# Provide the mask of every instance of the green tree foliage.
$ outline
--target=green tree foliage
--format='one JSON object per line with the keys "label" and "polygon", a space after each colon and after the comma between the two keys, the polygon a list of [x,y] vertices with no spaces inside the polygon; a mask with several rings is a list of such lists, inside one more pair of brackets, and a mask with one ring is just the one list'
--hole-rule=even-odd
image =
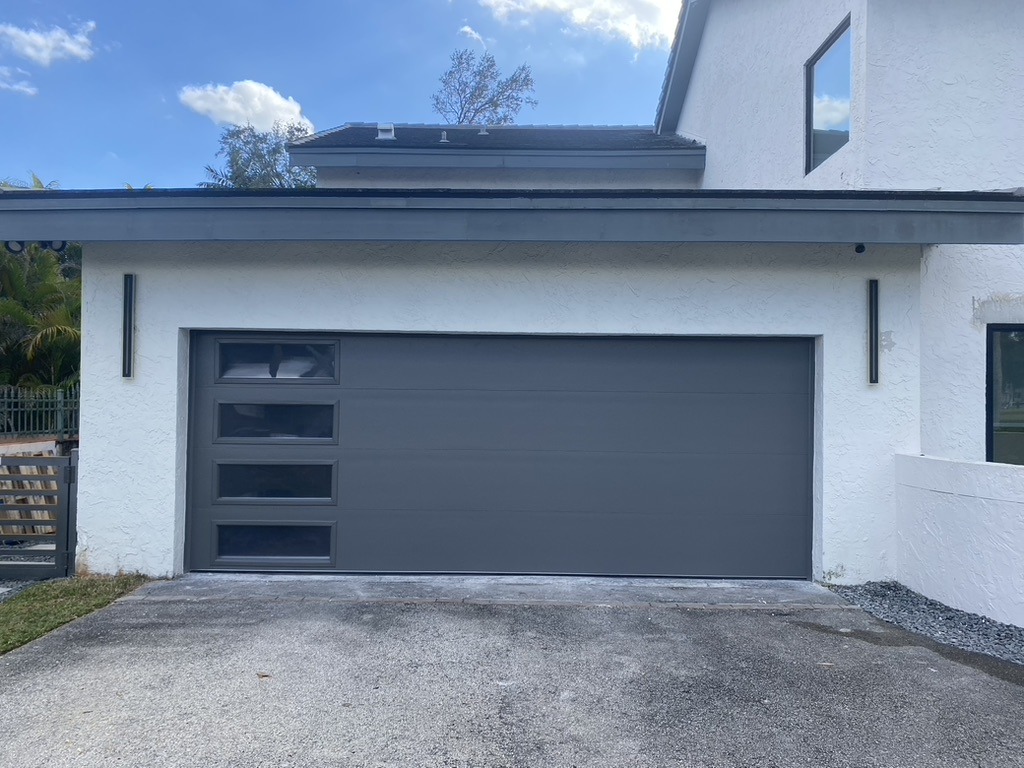
{"label": "green tree foliage", "polygon": [[[81,327],[81,284],[77,274],[70,278],[58,255],[34,243],[26,246],[22,252],[14,254],[0,247],[0,385],[10,384],[29,387],[64,386],[77,382],[79,376]],[[80,267],[80,247],[75,246]]]}
{"label": "green tree foliage", "polygon": [[451,66],[440,78],[441,88],[431,96],[433,108],[448,124],[463,125],[494,125],[511,124],[524,106],[536,106],[537,102],[533,97],[534,85],[531,68],[526,64],[520,65],[508,78],[502,78],[492,54],[485,52],[478,60],[475,53],[467,48],[451,53]]}
{"label": "green tree foliage", "polygon": [[8,190],[9,191],[34,190],[38,191],[58,189],[60,184],[54,180],[48,183],[43,182],[35,173],[30,172],[31,180],[27,182],[9,177],[4,179],[0,180],[0,191]]}
{"label": "green tree foliage", "polygon": [[206,188],[302,188],[315,186],[315,170],[311,168],[290,166],[286,145],[308,134],[307,128],[300,123],[284,123],[278,122],[271,131],[258,131],[251,125],[225,127],[220,138],[220,148],[216,156],[225,158],[224,168],[204,167],[209,181],[200,182],[198,186]]}

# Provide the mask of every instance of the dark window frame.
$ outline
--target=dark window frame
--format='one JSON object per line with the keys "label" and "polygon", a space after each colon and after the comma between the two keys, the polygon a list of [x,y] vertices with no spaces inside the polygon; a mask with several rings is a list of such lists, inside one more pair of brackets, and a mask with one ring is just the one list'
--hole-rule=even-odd
{"label": "dark window frame", "polygon": [[1024,323],[1003,323],[1001,324],[987,324],[986,329],[986,395],[985,404],[986,414],[985,418],[986,430],[986,462],[994,462],[995,394],[994,390],[995,368],[994,364],[995,356],[996,333],[1017,332],[1024,333]]}
{"label": "dark window frame", "polygon": [[[813,142],[814,92],[814,67],[841,37],[851,30],[851,15],[848,14],[840,24],[805,63],[805,177],[818,167],[813,165]],[[852,91],[852,70],[851,72],[851,93]]]}

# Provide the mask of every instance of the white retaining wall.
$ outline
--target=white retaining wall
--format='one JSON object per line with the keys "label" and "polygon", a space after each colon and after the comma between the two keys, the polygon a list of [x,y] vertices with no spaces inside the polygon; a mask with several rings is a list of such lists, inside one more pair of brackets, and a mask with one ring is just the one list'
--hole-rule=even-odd
{"label": "white retaining wall", "polygon": [[1024,627],[1024,473],[1021,467],[991,463],[949,460],[930,456],[898,455],[896,461],[899,543],[898,580],[913,589],[950,606]]}

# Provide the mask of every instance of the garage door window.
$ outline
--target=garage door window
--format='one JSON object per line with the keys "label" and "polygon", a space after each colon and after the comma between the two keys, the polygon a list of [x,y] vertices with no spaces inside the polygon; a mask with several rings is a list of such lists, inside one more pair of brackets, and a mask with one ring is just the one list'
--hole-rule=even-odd
{"label": "garage door window", "polygon": [[285,440],[321,440],[334,438],[335,404],[228,403],[220,403],[218,407],[218,420],[217,437],[222,440],[257,441],[280,439]]}
{"label": "garage door window", "polygon": [[245,525],[234,524],[217,526],[217,546],[219,558],[330,558],[332,525],[263,525],[259,524]]}
{"label": "garage door window", "polygon": [[1009,326],[989,326],[988,369],[988,461],[1024,465],[1024,325]]}
{"label": "garage door window", "polygon": [[219,464],[218,469],[218,498],[225,499],[306,499],[331,500],[333,496],[333,464]]}
{"label": "garage door window", "polygon": [[221,342],[219,346],[219,378],[224,379],[251,379],[262,380],[285,379],[314,379],[335,381],[337,348],[334,344],[258,343],[248,342]]}

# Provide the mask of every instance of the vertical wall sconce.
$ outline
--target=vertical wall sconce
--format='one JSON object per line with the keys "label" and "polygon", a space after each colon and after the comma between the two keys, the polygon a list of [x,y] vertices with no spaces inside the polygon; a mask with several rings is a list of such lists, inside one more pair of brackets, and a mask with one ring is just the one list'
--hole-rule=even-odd
{"label": "vertical wall sconce", "polygon": [[868,331],[869,383],[874,384],[879,383],[879,301],[878,297],[879,283],[878,279],[870,279],[868,283]]}
{"label": "vertical wall sconce", "polygon": [[136,276],[132,274],[123,274],[123,314],[122,337],[122,378],[129,378],[133,376],[134,348],[135,314]]}

